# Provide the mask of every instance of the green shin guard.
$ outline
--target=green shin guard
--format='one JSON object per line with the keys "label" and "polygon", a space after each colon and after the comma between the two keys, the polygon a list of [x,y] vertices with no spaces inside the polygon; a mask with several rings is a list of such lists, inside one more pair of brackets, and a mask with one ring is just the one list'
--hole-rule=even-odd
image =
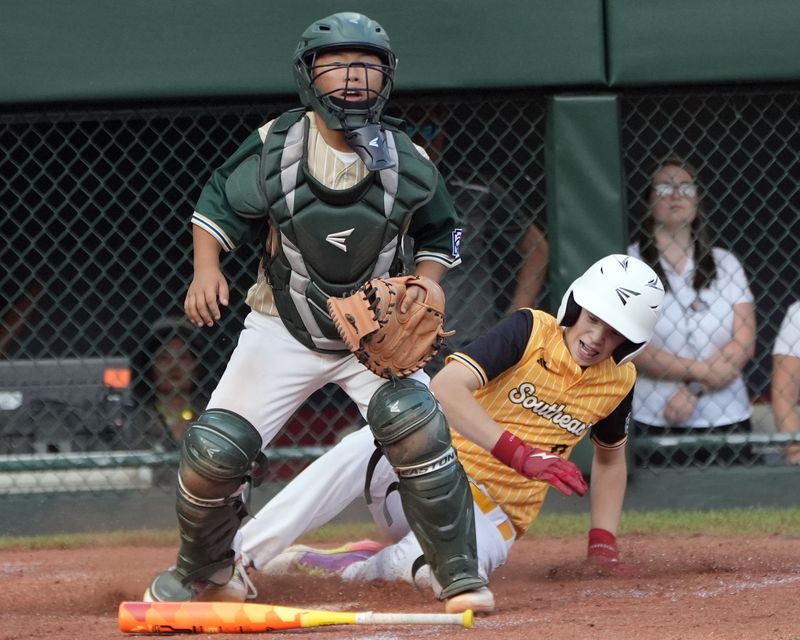
{"label": "green shin guard", "polygon": [[240,524],[247,512],[242,496],[242,489],[261,449],[261,437],[257,430],[241,416],[225,410],[213,409],[202,413],[188,431],[182,442],[177,504],[177,513],[181,542],[176,569],[184,584],[199,580],[207,580],[221,569],[234,566],[232,543]]}
{"label": "green shin guard", "polygon": [[179,491],[177,507],[177,512],[181,542],[176,567],[185,582],[208,579],[219,570],[228,567],[234,567],[234,554],[231,545],[235,535],[246,513],[244,505],[240,497],[230,499],[225,505],[214,507],[199,507]]}
{"label": "green shin guard", "polygon": [[425,558],[442,589],[440,597],[445,598],[486,586],[486,581],[479,576],[473,502],[468,480],[453,448],[448,426],[436,400],[424,385],[412,379],[394,380],[381,387],[370,402],[367,418],[384,454],[399,476],[399,490],[405,515],[422,548]]}
{"label": "green shin guard", "polygon": [[486,581],[479,576],[473,502],[467,478],[459,462],[455,460],[450,466],[425,475],[409,478],[400,477],[399,491],[406,517],[422,548],[425,558],[442,589],[440,597],[444,599],[465,591],[470,591],[486,586]]}

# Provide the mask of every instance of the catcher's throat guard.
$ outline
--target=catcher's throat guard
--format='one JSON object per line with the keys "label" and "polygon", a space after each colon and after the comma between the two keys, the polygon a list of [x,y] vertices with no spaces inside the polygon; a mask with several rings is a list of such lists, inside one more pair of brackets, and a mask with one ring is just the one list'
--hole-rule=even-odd
{"label": "catcher's throat guard", "polygon": [[385,133],[379,124],[367,124],[366,126],[345,132],[346,142],[358,155],[370,171],[377,171],[393,167],[395,163],[390,154],[388,148]]}
{"label": "catcher's throat guard", "polygon": [[[375,373],[386,378],[403,378],[420,369],[438,353],[446,337],[455,334],[444,330],[444,294],[437,282],[422,276],[402,276],[382,279],[374,278],[368,281],[352,295],[342,298],[330,297],[327,301],[328,310],[343,341],[362,363]],[[406,312],[401,312],[401,304],[410,286],[417,286],[425,291],[424,296],[415,300]]]}

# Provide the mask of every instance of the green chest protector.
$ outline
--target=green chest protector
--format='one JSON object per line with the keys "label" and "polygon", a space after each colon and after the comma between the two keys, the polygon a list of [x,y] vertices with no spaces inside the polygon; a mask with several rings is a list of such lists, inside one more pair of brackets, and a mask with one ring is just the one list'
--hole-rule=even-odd
{"label": "green chest protector", "polygon": [[279,248],[267,261],[267,271],[281,319],[292,335],[307,347],[319,351],[347,351],[327,311],[327,297],[348,295],[370,278],[390,275],[412,214],[433,197],[437,184],[436,168],[417,152],[408,136],[401,132],[394,121],[385,122],[387,142],[395,167],[370,174],[358,184],[344,191],[326,188],[309,173],[307,156],[309,123],[304,110],[293,110],[282,115],[272,125],[260,156],[251,156],[231,174],[226,183],[226,196],[237,214],[250,218],[269,216],[269,221],[279,232]]}

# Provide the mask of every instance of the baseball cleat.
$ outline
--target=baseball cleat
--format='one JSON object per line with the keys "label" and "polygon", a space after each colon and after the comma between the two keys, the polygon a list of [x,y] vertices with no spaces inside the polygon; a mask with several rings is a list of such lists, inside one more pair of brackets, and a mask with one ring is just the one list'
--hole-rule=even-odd
{"label": "baseball cleat", "polygon": [[143,601],[148,602],[185,602],[190,601],[243,603],[247,600],[257,598],[257,590],[248,575],[242,562],[236,561],[231,578],[226,583],[217,583],[213,581],[195,581],[185,586],[177,569],[172,568],[162,573],[155,578],[144,594]]}
{"label": "baseball cleat", "polygon": [[343,570],[355,562],[366,560],[382,549],[384,545],[374,541],[365,539],[357,542],[348,543],[332,549],[323,549],[302,545],[296,545],[292,546],[269,562],[262,570],[266,573],[276,575],[297,572],[326,577],[340,575]]}
{"label": "baseball cleat", "polygon": [[494,597],[492,591],[487,586],[476,590],[463,592],[451,597],[446,600],[446,613],[462,613],[467,610],[471,610],[475,613],[491,613],[495,607]]}

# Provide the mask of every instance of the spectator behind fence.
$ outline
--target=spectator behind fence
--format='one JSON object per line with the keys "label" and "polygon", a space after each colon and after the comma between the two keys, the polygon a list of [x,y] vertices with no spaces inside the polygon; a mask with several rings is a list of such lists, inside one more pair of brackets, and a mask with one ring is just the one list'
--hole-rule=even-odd
{"label": "spectator behind fence", "polygon": [[164,318],[155,324],[140,353],[134,357],[135,393],[136,403],[128,427],[128,446],[134,449],[175,450],[192,422],[202,411],[206,403],[198,384],[202,376],[200,362],[193,349],[192,342],[197,331],[188,320],[177,318]]}
{"label": "spectator behind fence", "polygon": [[[634,429],[637,435],[729,434],[750,432],[751,405],[741,371],[754,354],[756,324],[753,298],[746,275],[739,260],[727,250],[711,246],[701,203],[702,199],[696,169],[679,157],[672,155],[658,165],[650,186],[647,214],[643,222],[639,242],[629,247],[629,254],[642,257],[659,274],[666,288],[665,304],[652,341],[635,361],[640,374],[633,405]],[[748,447],[738,451],[727,445],[685,447],[674,452],[656,450],[647,458],[636,461],[651,466],[677,464],[743,461],[752,457]]]}
{"label": "spectator behind fence", "polygon": [[459,349],[484,333],[505,315],[517,309],[535,306],[544,285],[549,261],[549,245],[544,233],[533,221],[535,215],[531,208],[514,196],[512,187],[498,176],[488,177],[469,169],[450,169],[447,165],[448,136],[440,123],[445,119],[442,113],[417,125],[411,124],[408,129],[413,141],[424,148],[445,177],[447,188],[454,200],[456,209],[461,219],[462,231],[460,250],[462,266],[444,273],[441,283],[446,295],[446,324],[448,329],[454,329],[457,333],[446,341],[446,349],[429,370],[440,368],[445,355]]}
{"label": "spectator behind fence", "polygon": [[20,349],[23,343],[23,338],[29,331],[32,318],[39,314],[38,306],[43,293],[43,285],[39,280],[24,273],[16,273],[8,272],[9,277],[4,284],[2,291],[4,303],[0,312],[0,359],[11,359]]}
{"label": "spectator behind fence", "polygon": [[[772,406],[778,431],[785,433],[795,433],[800,432],[800,364],[800,300],[788,307],[773,347],[773,369],[771,389]],[[785,461],[790,464],[800,464],[800,443],[787,445],[785,452]]]}

